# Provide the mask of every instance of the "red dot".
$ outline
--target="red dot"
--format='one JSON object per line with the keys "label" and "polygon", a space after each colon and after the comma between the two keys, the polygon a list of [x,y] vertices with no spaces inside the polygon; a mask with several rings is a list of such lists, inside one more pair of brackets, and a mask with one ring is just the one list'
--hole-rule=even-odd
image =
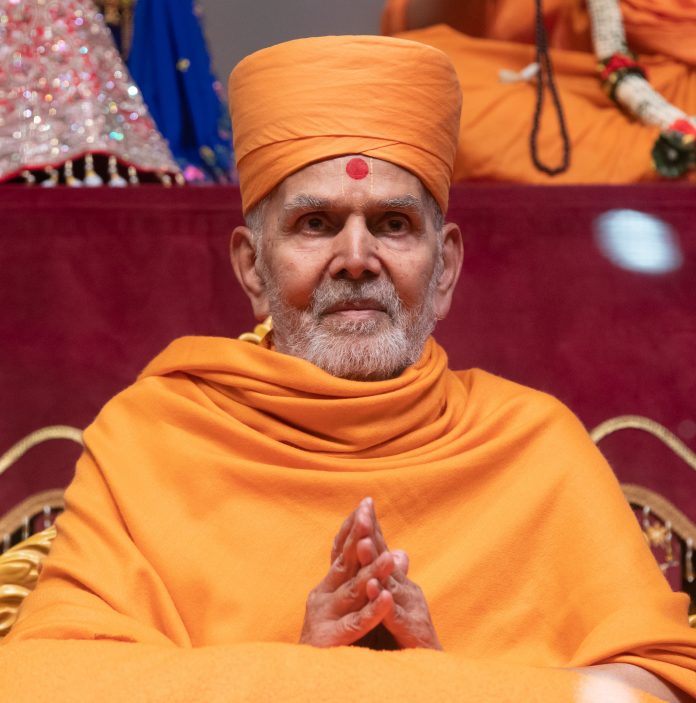
{"label": "red dot", "polygon": [[369,172],[369,167],[366,161],[361,158],[351,158],[346,166],[346,173],[352,178],[358,180],[365,178]]}

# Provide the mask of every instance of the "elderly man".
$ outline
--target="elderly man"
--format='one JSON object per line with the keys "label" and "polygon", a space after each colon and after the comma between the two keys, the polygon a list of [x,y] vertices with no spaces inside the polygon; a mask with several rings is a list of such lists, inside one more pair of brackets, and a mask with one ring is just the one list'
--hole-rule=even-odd
{"label": "elderly man", "polygon": [[52,700],[294,700],[621,701],[686,700],[696,691],[696,637],[686,624],[686,596],[670,593],[609,470],[573,415],[552,398],[478,371],[454,372],[429,332],[447,312],[463,259],[459,227],[443,223],[458,126],[459,94],[452,67],[441,52],[412,42],[372,37],[335,37],[302,40],[264,50],[245,59],[231,75],[230,94],[246,226],[234,230],[231,245],[233,267],[259,320],[272,313],[274,332],[259,347],[230,339],[186,338],[175,342],[147,367],[137,382],[109,403],[85,434],[86,444],[42,578],[0,654],[0,691],[7,700],[35,700],[47,684]]}

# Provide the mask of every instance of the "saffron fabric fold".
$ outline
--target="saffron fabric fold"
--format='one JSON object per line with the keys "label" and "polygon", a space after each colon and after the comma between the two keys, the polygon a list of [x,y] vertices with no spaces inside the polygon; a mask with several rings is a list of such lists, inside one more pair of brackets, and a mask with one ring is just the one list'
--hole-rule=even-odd
{"label": "saffron fabric fold", "polygon": [[[478,180],[557,184],[582,183],[623,183],[658,180],[650,155],[659,131],[627,115],[602,91],[591,41],[590,23],[586,3],[578,0],[550,0],[543,4],[553,67],[572,148],[570,167],[566,172],[552,177],[536,169],[531,159],[529,141],[536,101],[534,82],[500,83],[499,72],[504,69],[518,72],[536,60],[534,4],[505,0],[462,11],[462,24],[455,27],[440,25],[407,31],[408,0],[388,0],[382,19],[382,31],[438,48],[448,56],[456,69],[463,95],[463,109],[453,175],[453,181]],[[640,61],[647,69],[651,85],[667,100],[690,116],[696,114],[696,21],[694,10],[678,0],[622,0],[621,5],[629,47],[638,52]],[[539,132],[539,152],[542,162],[555,167],[562,162],[562,142],[552,100],[547,90]],[[696,182],[696,171],[692,170],[682,179]]]}
{"label": "saffron fabric fold", "polygon": [[[687,596],[672,593],[657,567],[613,475],[575,417],[555,399],[480,371],[451,372],[444,352],[431,338],[419,362],[395,379],[369,384],[332,377],[305,361],[240,341],[217,338],[178,339],[147,367],[137,382],[110,402],[85,434],[86,449],[66,496],[67,510],[58,520],[58,535],[36,588],[0,651],[0,694],[9,700],[34,700],[46,686],[114,702],[133,690],[133,700],[158,700],[157,695],[171,690],[173,700],[354,700],[358,694],[385,700],[576,700],[588,677],[557,669],[612,662],[635,663],[696,695],[696,633],[687,626]],[[424,589],[444,651],[377,652],[349,647],[319,650],[297,644],[307,595],[328,569],[332,540],[343,519],[365,495],[372,495],[389,547],[405,549],[411,558],[410,577]],[[27,671],[26,658],[51,658],[52,667],[34,682],[22,681],[23,699],[13,671]]]}
{"label": "saffron fabric fold", "polygon": [[619,686],[599,683],[575,672],[503,665],[486,660],[464,660],[455,656],[429,650],[381,652],[355,647],[324,649],[276,643],[255,643],[183,650],[178,648],[116,642],[19,642],[11,648],[0,647],[0,690],[7,700],[19,703],[42,701],[69,702],[80,700],[113,703],[195,703],[261,703],[323,701],[353,703],[357,700],[411,703],[434,700],[446,703],[543,703],[617,701],[636,703],[657,703],[660,699],[641,692],[621,690]]}

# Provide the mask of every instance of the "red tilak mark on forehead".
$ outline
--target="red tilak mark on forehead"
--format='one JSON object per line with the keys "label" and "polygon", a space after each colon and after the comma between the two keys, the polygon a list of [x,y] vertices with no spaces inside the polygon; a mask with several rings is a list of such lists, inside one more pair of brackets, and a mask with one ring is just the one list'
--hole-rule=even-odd
{"label": "red tilak mark on forehead", "polygon": [[365,178],[369,172],[369,167],[366,161],[361,158],[353,158],[348,161],[345,171],[352,178],[358,180]]}

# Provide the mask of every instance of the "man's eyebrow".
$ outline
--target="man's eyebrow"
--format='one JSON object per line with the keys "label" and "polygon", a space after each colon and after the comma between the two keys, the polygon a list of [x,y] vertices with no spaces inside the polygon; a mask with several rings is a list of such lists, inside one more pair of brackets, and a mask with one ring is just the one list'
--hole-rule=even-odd
{"label": "man's eyebrow", "polygon": [[307,194],[297,194],[282,206],[285,211],[306,210],[320,210],[331,209],[332,201]]}
{"label": "man's eyebrow", "polygon": [[391,198],[388,198],[377,201],[374,205],[375,209],[390,210],[408,209],[413,210],[422,210],[424,206],[422,199],[411,195],[404,195]]}
{"label": "man's eyebrow", "polygon": [[[283,205],[284,211],[289,212],[300,210],[329,210],[334,206],[334,202],[329,199],[301,193],[293,197]],[[403,195],[377,200],[370,204],[373,209],[378,210],[423,210],[424,204],[422,199],[412,195]]]}

